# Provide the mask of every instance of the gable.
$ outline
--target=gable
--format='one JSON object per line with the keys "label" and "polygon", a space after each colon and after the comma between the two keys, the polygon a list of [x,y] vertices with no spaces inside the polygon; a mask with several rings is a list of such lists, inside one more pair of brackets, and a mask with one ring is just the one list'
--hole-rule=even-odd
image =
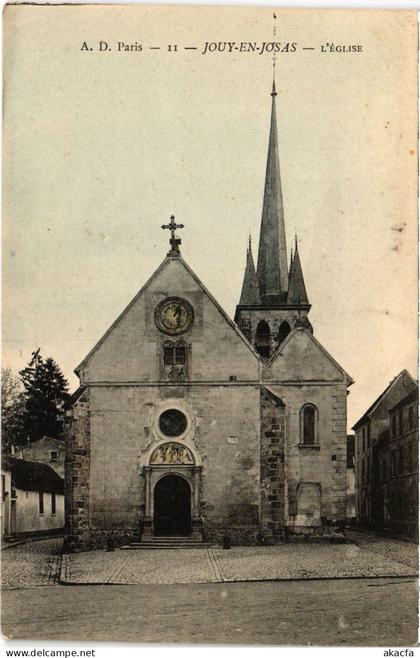
{"label": "gable", "polygon": [[345,381],[349,386],[354,382],[351,378],[316,339],[309,331],[300,328],[292,331],[274,354],[269,363],[270,367],[269,377],[274,380],[293,381]]}
{"label": "gable", "polygon": [[42,438],[32,442],[24,448],[34,449],[38,448],[41,450],[57,449],[63,448],[64,444],[64,440],[46,436],[42,437]]}
{"label": "gable", "polygon": [[417,388],[417,384],[408,371],[404,369],[395,377],[351,429],[356,430],[371,418],[388,421],[388,411],[401,400],[406,395]]}
{"label": "gable", "polygon": [[160,377],[160,361],[164,342],[173,339],[157,327],[155,321],[155,311],[158,304],[168,297],[179,297],[186,300],[193,308],[194,320],[190,330],[178,337],[188,344],[190,359],[190,380],[212,381],[229,379],[232,375],[239,379],[258,379],[258,358],[253,349],[196,276],[181,258],[166,258],[158,269],[118,318],[76,370],[83,382],[135,382],[158,381]]}

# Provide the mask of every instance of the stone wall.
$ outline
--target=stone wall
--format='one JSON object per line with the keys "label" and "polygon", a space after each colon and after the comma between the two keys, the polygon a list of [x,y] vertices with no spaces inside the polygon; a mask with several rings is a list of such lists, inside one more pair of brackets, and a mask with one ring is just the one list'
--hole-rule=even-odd
{"label": "stone wall", "polygon": [[[176,439],[194,455],[194,465],[178,464],[177,469],[184,469],[192,493],[194,524],[199,521],[203,536],[215,542],[227,532],[234,543],[256,543],[264,534],[268,541],[277,541],[285,531],[296,531],[299,523],[309,523],[311,502],[318,490],[316,504],[319,509],[310,524],[331,523],[345,516],[346,454],[345,408],[346,376],[308,331],[301,326],[290,334],[274,360],[263,363],[181,259],[167,259],[79,367],[81,383],[87,389],[74,404],[72,420],[69,424],[66,450],[67,528],[66,545],[72,550],[102,545],[110,534],[120,543],[138,535],[141,524],[150,533],[153,521],[154,487],[159,478],[150,457],[156,448],[176,438],[162,435],[158,419],[165,409],[176,408],[187,416],[187,428]],[[154,314],[161,300],[172,295],[185,297],[194,309],[194,322],[181,338],[188,347],[188,366],[183,382],[166,382],[162,371],[163,343],[168,337],[155,325]],[[301,445],[301,408],[306,403],[313,403],[319,411],[318,445],[310,447]],[[266,313],[275,334],[284,315],[274,309]],[[258,319],[255,313],[251,318],[251,333]]]}
{"label": "stone wall", "polygon": [[285,488],[285,474],[284,470],[285,450],[286,417],[285,408],[280,399],[276,398],[265,389],[261,389],[260,401],[261,405],[261,514],[260,519],[262,535],[267,543],[273,543],[284,536]]}
{"label": "stone wall", "polygon": [[92,547],[89,527],[90,473],[90,409],[89,392],[85,391],[74,405],[72,415],[67,418],[65,431],[66,449],[65,474],[65,495],[66,499],[65,512],[66,529],[64,542],[66,551],[79,550],[85,550]]}
{"label": "stone wall", "polygon": [[43,493],[44,512],[40,515],[39,506],[39,497],[40,495],[38,491],[28,491],[16,489],[16,514],[14,534],[45,532],[55,530],[62,529],[64,524],[64,496],[56,493],[56,512],[52,515],[52,494],[48,492]]}
{"label": "stone wall", "polygon": [[[102,545],[108,534],[125,539],[136,536],[145,510],[145,488],[144,469],[156,445],[169,440],[160,433],[157,421],[163,409],[173,406],[183,411],[189,419],[185,436],[177,440],[191,449],[200,461],[199,505],[204,535],[214,540],[228,532],[234,543],[254,543],[258,531],[260,498],[259,448],[260,444],[259,387],[232,384],[222,386],[94,386],[75,405],[67,443],[68,447],[66,483],[68,491],[68,537],[66,543],[71,548],[84,548]],[[156,482],[152,472],[150,493],[153,501],[153,487]]]}
{"label": "stone wall", "polygon": [[229,532],[237,534],[250,527],[258,528],[260,498],[259,433],[259,386],[238,386],[230,385],[217,387],[195,387],[191,389],[190,399],[196,422],[196,430],[195,443],[203,461],[202,478],[202,498],[201,512],[205,528],[210,532],[221,528],[229,528]]}
{"label": "stone wall", "polygon": [[[261,320],[265,320],[268,324],[270,328],[270,357],[279,346],[279,331],[280,325],[286,320],[292,330],[296,324],[302,323],[307,316],[307,310],[294,308],[272,309],[268,307],[254,310],[240,310],[238,317],[238,325],[244,335],[255,346],[257,326]],[[310,326],[308,321],[308,328]]]}
{"label": "stone wall", "polygon": [[[314,384],[290,385],[269,385],[268,390],[274,393],[285,405],[284,480],[284,501],[285,505],[284,522],[288,533],[299,532],[311,527],[312,523],[308,525],[307,513],[308,509],[307,496],[302,495],[302,485],[310,484],[319,489],[320,517],[320,524],[325,527],[339,523],[345,519],[346,487],[346,420],[345,416],[346,394],[345,384],[326,384],[321,386]],[[312,446],[305,446],[302,442],[302,423],[301,415],[302,407],[308,403],[313,404],[317,410],[317,442]],[[299,501],[302,507],[299,511]]]}
{"label": "stone wall", "polygon": [[369,415],[365,414],[358,422],[355,427],[355,467],[356,489],[356,515],[358,523],[368,526],[373,522],[373,499],[375,495],[373,488],[374,470],[374,446],[390,429],[389,410],[407,395],[416,388],[416,384],[407,371],[404,370],[394,379],[376,402],[376,406],[370,411]]}
{"label": "stone wall", "polygon": [[[75,404],[67,444],[66,488],[69,492],[68,499],[66,544],[70,550],[104,546],[108,536],[113,536],[116,543],[125,543],[137,537],[145,509],[145,467],[152,471],[150,497],[156,482],[149,459],[156,446],[169,439],[161,436],[157,421],[163,409],[174,407],[183,410],[189,420],[185,435],[177,439],[191,450],[199,462],[199,511],[204,539],[217,542],[228,532],[233,544],[253,544],[264,538],[267,543],[275,543],[291,533],[306,532],[314,534],[316,526],[331,526],[345,519],[346,487],[346,385],[305,385],[265,387],[231,383],[226,385],[128,386],[93,386]],[[301,408],[308,401],[318,408],[317,445],[308,447],[301,445]],[[319,511],[311,511],[310,487],[317,487]]]}
{"label": "stone wall", "polygon": [[331,458],[331,503],[330,512],[331,516],[334,520],[343,524],[346,519],[346,508],[347,500],[346,496],[347,488],[347,438],[346,434],[347,424],[347,393],[345,385],[339,386],[337,385],[332,395],[332,435]]}

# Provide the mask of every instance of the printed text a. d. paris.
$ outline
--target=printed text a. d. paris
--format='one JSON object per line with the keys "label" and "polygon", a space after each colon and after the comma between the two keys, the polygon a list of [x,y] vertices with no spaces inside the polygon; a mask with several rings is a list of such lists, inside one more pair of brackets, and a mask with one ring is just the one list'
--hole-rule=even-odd
{"label": "printed text a. d. paris", "polygon": [[[186,50],[197,50],[203,55],[215,53],[255,53],[259,54],[270,53],[279,53],[296,52],[297,48],[297,42],[246,42],[226,41],[222,42],[212,41],[207,41],[199,46],[189,47],[185,47]],[[112,51],[123,52],[143,52],[146,47],[145,45],[137,41],[130,43],[119,41],[113,43],[103,40],[94,43],[94,42],[83,41],[80,48],[81,51],[112,52]],[[157,49],[167,50],[170,52],[177,52],[179,46],[171,43],[170,45],[154,48]]]}

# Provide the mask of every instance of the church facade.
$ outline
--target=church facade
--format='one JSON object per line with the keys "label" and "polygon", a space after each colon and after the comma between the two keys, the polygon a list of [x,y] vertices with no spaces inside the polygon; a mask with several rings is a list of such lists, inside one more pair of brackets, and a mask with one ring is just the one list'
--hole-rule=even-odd
{"label": "church facade", "polygon": [[217,541],[228,533],[233,544],[275,543],[297,534],[318,535],[330,532],[344,523],[346,516],[346,398],[351,379],[316,339],[308,316],[310,309],[297,244],[288,267],[279,164],[276,119],[276,92],[273,84],[270,134],[257,268],[249,244],[243,286],[233,322],[181,256],[174,217],[166,227],[171,230],[170,250],[157,270],[77,368],[80,383],[67,412],[66,437],[66,549],[83,550],[104,545],[110,535],[119,543],[172,536],[190,537],[194,541]]}

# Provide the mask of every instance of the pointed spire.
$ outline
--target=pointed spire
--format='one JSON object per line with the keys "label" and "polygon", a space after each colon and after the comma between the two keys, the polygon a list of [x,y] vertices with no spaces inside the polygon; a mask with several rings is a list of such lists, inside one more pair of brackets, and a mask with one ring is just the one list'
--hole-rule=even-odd
{"label": "pointed spire", "polygon": [[288,286],[288,269],[282,194],[280,176],[276,116],[276,88],[275,81],[273,78],[271,121],[267,162],[262,216],[257,269],[260,291],[263,303],[277,302],[284,301]]}
{"label": "pointed spire", "polygon": [[289,285],[287,297],[287,303],[289,304],[308,305],[309,303],[307,295],[298,250],[297,237],[295,234],[295,251],[292,263],[291,264],[289,278]]}
{"label": "pointed spire", "polygon": [[252,305],[261,303],[258,282],[252,252],[251,241],[251,237],[249,234],[249,242],[247,250],[246,265],[242,289],[239,305]]}

